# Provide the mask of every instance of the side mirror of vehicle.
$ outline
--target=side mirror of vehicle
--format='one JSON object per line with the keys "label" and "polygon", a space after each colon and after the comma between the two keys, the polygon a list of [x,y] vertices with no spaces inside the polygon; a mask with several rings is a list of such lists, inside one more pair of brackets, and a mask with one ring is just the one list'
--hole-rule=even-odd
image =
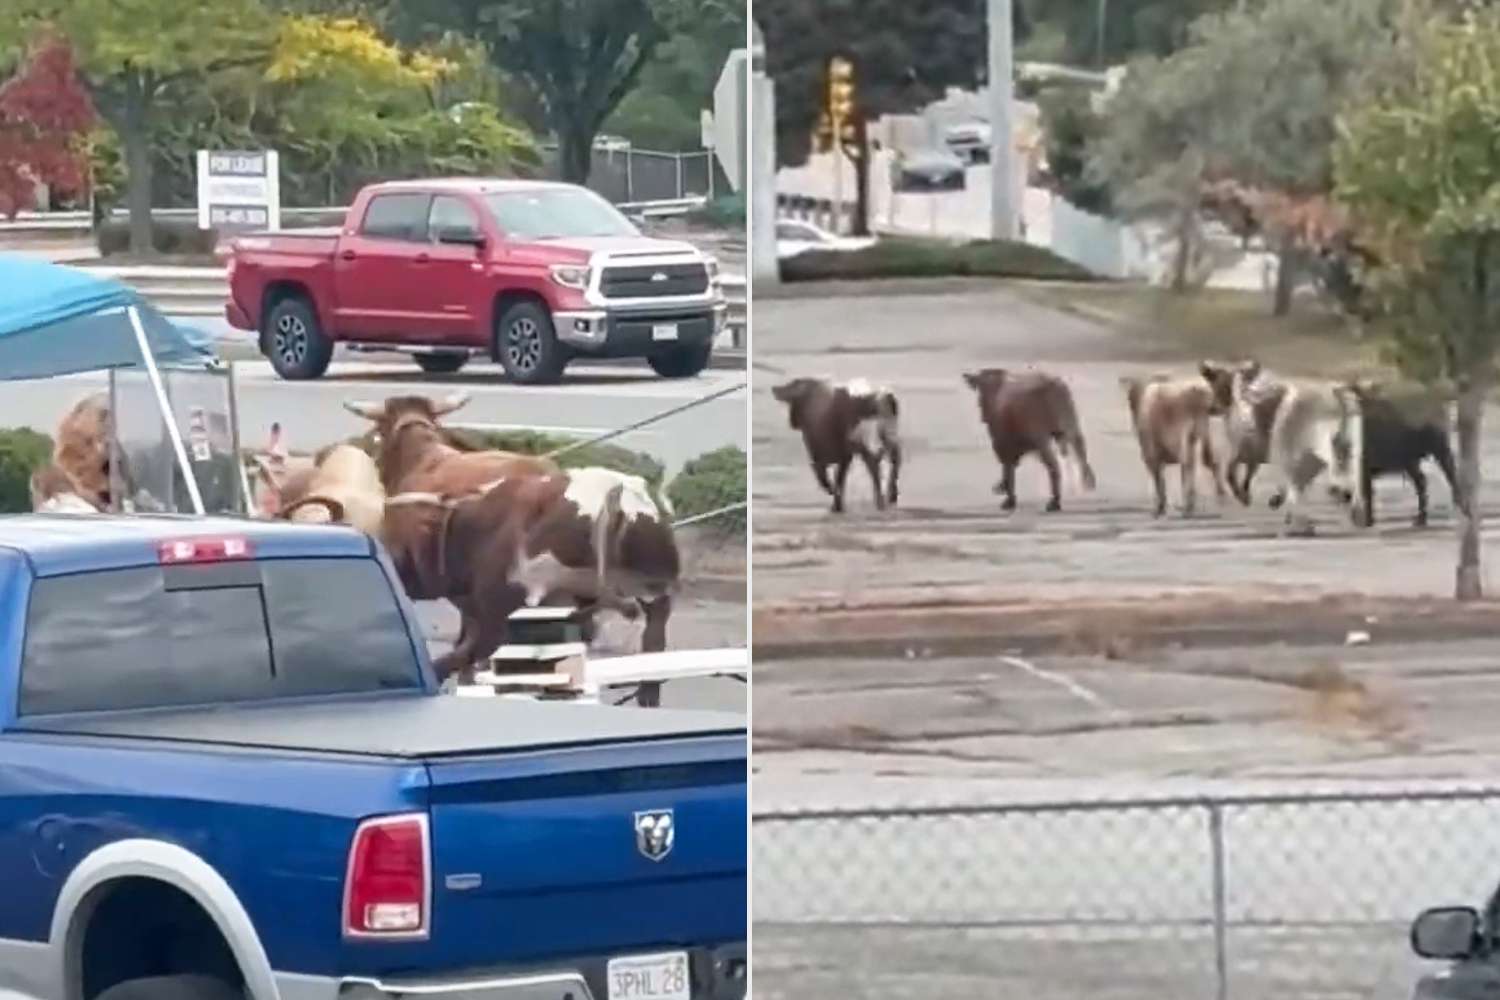
{"label": "side mirror of vehicle", "polygon": [[480,233],[470,229],[455,229],[440,230],[437,235],[438,243],[453,245],[465,245],[483,249],[486,243],[485,237]]}
{"label": "side mirror of vehicle", "polygon": [[1447,960],[1460,960],[1472,957],[1479,950],[1481,922],[1478,912],[1470,907],[1443,907],[1426,910],[1418,916],[1411,927],[1410,938],[1413,951],[1423,958]]}

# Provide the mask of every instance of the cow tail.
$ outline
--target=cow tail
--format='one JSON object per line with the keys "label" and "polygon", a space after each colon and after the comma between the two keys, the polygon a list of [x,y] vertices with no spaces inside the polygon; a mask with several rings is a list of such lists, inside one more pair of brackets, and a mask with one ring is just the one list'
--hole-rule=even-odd
{"label": "cow tail", "polygon": [[597,584],[601,598],[604,593],[610,553],[614,545],[617,524],[622,519],[622,507],[621,500],[624,488],[624,483],[617,483],[608,493],[595,519],[593,538],[595,552],[597,576]]}
{"label": "cow tail", "polygon": [[1086,443],[1071,393],[1065,390],[1062,395],[1062,432],[1059,443],[1075,464],[1085,490],[1092,491],[1097,487],[1096,479],[1088,459]]}

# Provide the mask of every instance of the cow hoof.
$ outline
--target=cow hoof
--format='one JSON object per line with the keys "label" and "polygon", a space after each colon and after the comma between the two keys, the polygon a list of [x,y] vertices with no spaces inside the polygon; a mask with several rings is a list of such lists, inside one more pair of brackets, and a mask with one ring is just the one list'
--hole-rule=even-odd
{"label": "cow hoof", "polygon": [[1013,498],[1007,498],[1002,501],[1001,506],[1002,511],[1007,512],[1013,512],[1017,506],[1017,501]]}
{"label": "cow hoof", "polygon": [[[1427,515],[1423,514],[1419,514],[1414,517],[1412,524],[1415,528],[1424,528],[1428,526],[1429,522]],[[1367,527],[1374,522],[1372,521],[1367,522]]]}
{"label": "cow hoof", "polygon": [[1059,500],[1051,500],[1046,506],[1045,511],[1048,513],[1057,513],[1062,511],[1062,507]]}
{"label": "cow hoof", "polygon": [[1268,501],[1268,505],[1271,510],[1279,510],[1285,502],[1285,495],[1278,493],[1272,495]]}

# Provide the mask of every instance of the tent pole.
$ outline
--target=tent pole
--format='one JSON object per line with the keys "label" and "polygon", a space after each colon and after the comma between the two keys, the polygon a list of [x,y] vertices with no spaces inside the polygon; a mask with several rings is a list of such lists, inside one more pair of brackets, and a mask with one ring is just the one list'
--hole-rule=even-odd
{"label": "tent pole", "polygon": [[127,310],[144,364],[155,395],[160,413],[164,421],[179,465],[183,473],[196,514],[203,515],[205,510],[197,482],[189,462],[181,434],[171,410],[159,372],[136,307],[131,305]]}

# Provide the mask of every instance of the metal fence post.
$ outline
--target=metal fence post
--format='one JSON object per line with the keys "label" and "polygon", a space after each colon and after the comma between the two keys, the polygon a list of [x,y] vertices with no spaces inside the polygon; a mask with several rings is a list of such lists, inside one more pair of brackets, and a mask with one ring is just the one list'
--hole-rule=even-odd
{"label": "metal fence post", "polygon": [[679,153],[675,156],[676,180],[676,198],[680,199],[685,197],[684,182],[684,159],[683,154]]}
{"label": "metal fence post", "polygon": [[1208,802],[1207,807],[1209,814],[1209,831],[1210,835],[1214,948],[1217,1000],[1228,1000],[1226,889],[1225,878],[1225,859],[1222,805],[1216,802]]}

